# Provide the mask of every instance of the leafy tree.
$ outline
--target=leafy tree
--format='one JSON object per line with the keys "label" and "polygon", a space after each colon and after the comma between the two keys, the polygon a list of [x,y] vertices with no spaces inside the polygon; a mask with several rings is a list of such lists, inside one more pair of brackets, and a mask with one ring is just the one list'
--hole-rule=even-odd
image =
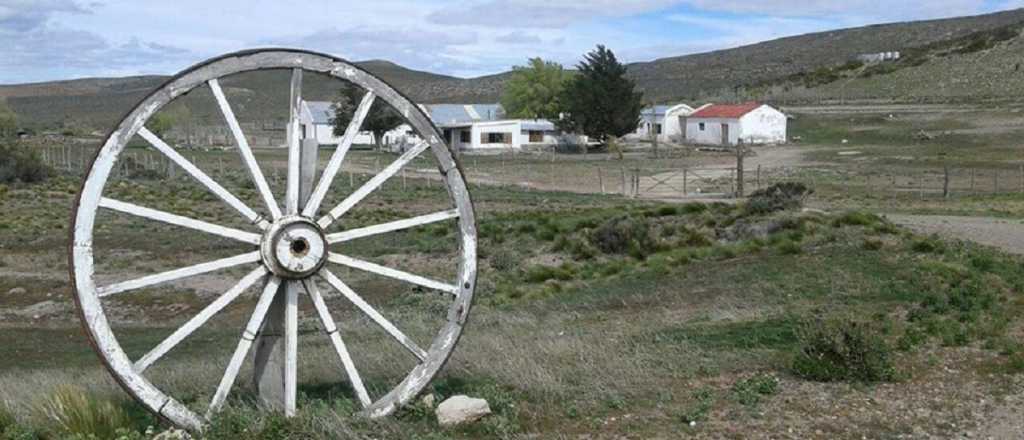
{"label": "leafy tree", "polygon": [[[375,146],[378,151],[382,150],[384,134],[405,122],[404,118],[388,104],[378,98],[373,104],[362,125],[361,130],[369,131],[374,135]],[[354,88],[343,88],[332,107],[335,112],[331,122],[335,136],[342,136],[346,130],[363,95]]]}
{"label": "leafy tree", "polygon": [[147,121],[146,127],[155,135],[162,138],[164,134],[165,134],[174,126],[175,120],[173,116],[164,112],[159,112]]}
{"label": "leafy tree", "polygon": [[635,83],[626,77],[626,67],[618,61],[612,51],[599,44],[596,49],[586,54],[583,61],[577,65],[578,73],[568,83],[563,91],[561,102],[566,115],[558,122],[563,131],[581,133],[603,143],[634,131],[639,123],[642,106],[643,93],[635,91]]}
{"label": "leafy tree", "polygon": [[6,105],[5,101],[0,100],[0,139],[15,137],[17,131],[17,118],[15,113]]}
{"label": "leafy tree", "polygon": [[545,61],[538,57],[530,59],[527,66],[516,66],[506,85],[501,101],[503,108],[508,116],[514,118],[536,119],[540,118],[554,120],[558,118],[561,111],[560,99],[566,83],[570,76],[557,62]]}

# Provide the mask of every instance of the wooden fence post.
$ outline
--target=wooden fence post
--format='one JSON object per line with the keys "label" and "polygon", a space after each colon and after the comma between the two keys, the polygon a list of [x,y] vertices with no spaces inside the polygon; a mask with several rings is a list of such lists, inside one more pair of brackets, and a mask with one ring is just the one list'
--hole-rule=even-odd
{"label": "wooden fence post", "polygon": [[601,194],[605,194],[605,188],[603,180],[602,172],[602,168],[601,167],[597,167],[597,171],[599,183],[600,190]]}
{"label": "wooden fence post", "polygon": [[620,166],[621,176],[621,192],[624,197],[628,196],[627,192],[626,179],[626,174],[624,166],[622,166],[621,168]]}
{"label": "wooden fence post", "polygon": [[758,164],[756,174],[756,187],[757,189],[761,189],[761,164]]}
{"label": "wooden fence post", "polygon": [[688,169],[684,167],[683,172],[683,197],[687,196],[688,192]]}
{"label": "wooden fence post", "polygon": [[744,146],[742,140],[740,140],[737,145],[736,150],[736,186],[735,197],[740,198],[744,197]]}
{"label": "wooden fence post", "polygon": [[995,168],[993,176],[994,186],[993,193],[998,193],[999,191],[999,170]]}
{"label": "wooden fence post", "polygon": [[970,170],[970,190],[972,194],[972,196],[975,192],[975,178],[976,170],[972,167]]}
{"label": "wooden fence post", "polygon": [[945,164],[944,169],[943,194],[943,199],[949,199],[949,185],[950,181],[949,170],[949,166]]}

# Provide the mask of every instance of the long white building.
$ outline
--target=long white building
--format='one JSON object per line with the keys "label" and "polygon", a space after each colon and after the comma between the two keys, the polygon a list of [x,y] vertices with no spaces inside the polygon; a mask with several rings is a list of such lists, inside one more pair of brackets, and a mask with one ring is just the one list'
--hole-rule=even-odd
{"label": "long white building", "polygon": [[[420,108],[426,112],[451,146],[461,151],[494,151],[517,150],[532,146],[552,145],[559,143],[559,134],[554,124],[546,119],[506,119],[502,107],[498,104],[420,104]],[[324,101],[303,101],[300,119],[306,138],[316,138],[321,145],[337,145],[341,141],[340,136],[334,136],[332,121],[334,114],[332,103]],[[409,145],[420,139],[408,125],[404,124],[384,134],[382,143],[394,150]],[[354,145],[375,145],[373,133],[365,131],[357,134]]]}

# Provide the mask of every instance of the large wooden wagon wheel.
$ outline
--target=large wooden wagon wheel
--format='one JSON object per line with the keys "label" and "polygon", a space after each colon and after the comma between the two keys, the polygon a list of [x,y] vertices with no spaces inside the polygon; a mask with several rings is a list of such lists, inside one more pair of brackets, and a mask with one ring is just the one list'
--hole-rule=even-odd
{"label": "large wooden wagon wheel", "polygon": [[[144,99],[112,130],[90,167],[73,212],[70,271],[82,322],[104,364],[127,392],[153,412],[179,426],[197,431],[225,403],[242,365],[273,308],[281,307],[284,352],[282,410],[290,416],[296,409],[297,304],[301,295],[309,298],[366,416],[385,416],[417,395],[443,366],[458,341],[471,306],[476,278],[476,234],[474,213],[463,174],[436,127],[416,105],[386,83],[344,60],[322,54],[290,49],[264,49],[231,54],[207,61],[180,73]],[[232,257],[208,261],[108,285],[97,285],[94,274],[93,238],[97,213],[102,208],[207,234],[230,238],[251,247],[250,251]],[[243,266],[250,272],[141,358],[130,359],[113,332],[105,310],[105,300],[122,293],[209,272]],[[249,206],[146,128],[146,121],[172,100],[202,85],[210,88],[232,134],[244,165],[262,201],[262,206]],[[104,189],[127,141],[137,134],[248,221],[249,230],[227,227],[104,197]],[[261,292],[206,412],[203,417],[147,379],[147,369],[251,287],[260,285]],[[221,77],[260,69],[292,69],[289,128],[286,198],[278,205],[218,81]],[[455,280],[439,281],[331,251],[332,244],[454,219],[459,249]],[[360,228],[339,230],[338,220],[428,148],[433,154],[452,203],[449,210]],[[335,206],[321,206],[366,115],[376,99],[381,99],[403,115],[422,140]],[[416,359],[414,368],[388,393],[371,397],[314,279],[328,284]],[[441,292],[449,305],[445,320],[429,346],[418,344],[332,272],[332,265],[345,266]],[[366,91],[340,144],[316,180],[316,161],[303,158],[310,145],[300,139],[299,112],[303,71],[317,72],[350,82]],[[304,176],[310,184],[300,190]]]}

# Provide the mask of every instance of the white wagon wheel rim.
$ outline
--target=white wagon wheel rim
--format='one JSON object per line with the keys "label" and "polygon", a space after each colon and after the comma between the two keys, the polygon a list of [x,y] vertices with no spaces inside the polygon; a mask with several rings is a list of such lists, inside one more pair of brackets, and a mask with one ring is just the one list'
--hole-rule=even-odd
{"label": "white wagon wheel rim", "polygon": [[[107,369],[128,393],[155,414],[179,426],[198,431],[227,397],[280,282],[307,292],[367,416],[386,416],[418,394],[442,368],[458,341],[469,313],[476,282],[476,233],[475,216],[462,170],[435,126],[419,107],[386,83],[342,59],[323,54],[293,49],[263,49],[233,53],[201,63],[178,74],[144,99],[123,118],[94,157],[73,210],[69,262],[71,280],[82,325]],[[219,86],[219,77],[263,69],[292,69],[292,109],[296,106],[302,71],[318,72],[350,82],[367,91],[341,143],[318,179],[306,206],[298,206],[298,130],[289,140],[289,168],[284,210],[277,206]],[[96,214],[100,207],[255,245],[253,252],[100,287],[94,281],[93,236]],[[206,83],[212,90],[235,138],[236,144],[269,215],[263,216],[239,200],[143,127],[147,120],[170,101]],[[142,358],[131,361],[115,336],[103,308],[103,297],[171,280],[241,265],[252,266],[251,272]],[[146,369],[240,294],[263,279],[266,284],[205,416],[201,416],[158,388],[144,375]],[[103,197],[103,190],[122,149],[137,133],[253,224],[252,232],[229,228]],[[307,262],[291,261],[278,248],[281,228],[299,232],[314,255],[333,243],[400,230],[453,218],[457,220],[460,259],[454,283],[449,284],[328,251],[322,259],[313,258],[313,270]],[[418,363],[398,385],[375,400],[368,396],[323,299],[312,280],[313,275],[327,283],[418,358]],[[454,208],[422,216],[329,234],[328,227],[427,148],[433,153]],[[448,293],[451,299],[446,321],[427,349],[417,346],[323,265],[330,262]],[[423,140],[323,215],[318,210],[361,123],[374,99],[382,99],[400,113]],[[294,378],[287,392],[294,403]],[[298,127],[295,111],[289,124]]]}

